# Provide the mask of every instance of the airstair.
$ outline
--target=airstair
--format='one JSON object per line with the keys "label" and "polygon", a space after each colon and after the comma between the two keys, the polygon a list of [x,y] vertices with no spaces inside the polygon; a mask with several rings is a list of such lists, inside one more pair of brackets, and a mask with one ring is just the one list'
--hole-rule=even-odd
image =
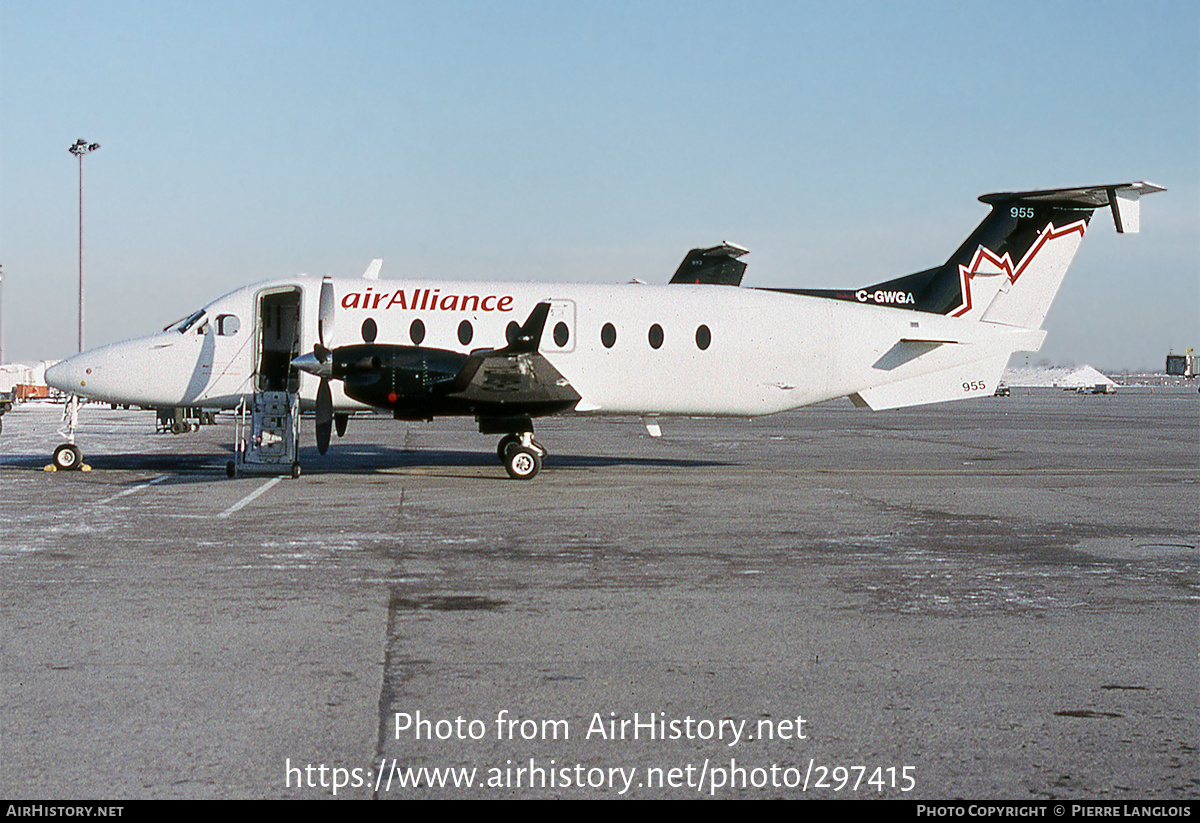
{"label": "airstair", "polygon": [[236,419],[235,458],[227,464],[227,473],[231,478],[243,471],[278,472],[285,466],[295,478],[301,474],[298,459],[300,408],[298,393],[285,391],[262,391],[254,394],[239,406]]}

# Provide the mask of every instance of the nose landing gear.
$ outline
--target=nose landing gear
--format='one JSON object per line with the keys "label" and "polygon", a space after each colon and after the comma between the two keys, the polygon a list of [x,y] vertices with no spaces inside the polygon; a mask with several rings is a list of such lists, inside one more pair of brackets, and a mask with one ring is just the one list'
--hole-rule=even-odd
{"label": "nose landing gear", "polygon": [[52,464],[47,470],[71,471],[85,469],[82,452],[74,442],[74,436],[78,423],[78,417],[81,401],[78,395],[71,394],[64,408],[63,417],[65,428],[58,433],[68,440],[53,451]]}

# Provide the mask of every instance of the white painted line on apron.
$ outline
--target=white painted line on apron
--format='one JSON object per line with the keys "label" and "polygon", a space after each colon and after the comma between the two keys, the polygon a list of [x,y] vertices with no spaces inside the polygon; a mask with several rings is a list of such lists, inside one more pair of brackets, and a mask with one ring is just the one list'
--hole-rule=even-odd
{"label": "white painted line on apron", "polygon": [[218,518],[225,518],[235,513],[269,490],[283,479],[282,477],[275,477],[254,491],[244,497],[236,503],[217,515]]}
{"label": "white painted line on apron", "polygon": [[163,475],[140,485],[126,489],[103,500],[99,501],[98,505],[103,505],[111,502],[124,496],[132,494],[169,479],[170,475]]}

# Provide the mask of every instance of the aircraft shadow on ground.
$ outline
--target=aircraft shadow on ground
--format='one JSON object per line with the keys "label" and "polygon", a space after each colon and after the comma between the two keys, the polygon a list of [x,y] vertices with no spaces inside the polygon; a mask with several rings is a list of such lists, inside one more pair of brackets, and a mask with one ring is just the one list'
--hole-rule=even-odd
{"label": "aircraft shadow on ground", "polygon": [[[352,446],[346,455],[338,455],[334,446],[327,455],[319,455],[315,449],[301,449],[300,461],[304,471],[311,474],[359,473],[374,470],[417,468],[495,467],[501,476],[505,475],[504,469],[494,452],[450,450],[397,450],[374,446]],[[544,460],[544,472],[559,469],[606,468],[619,466],[677,468],[699,468],[725,465],[716,461],[624,455],[588,455],[552,453]]]}
{"label": "aircraft shadow on ground", "polygon": [[[447,470],[482,467],[494,469],[496,479],[508,479],[505,470],[494,453],[486,451],[440,450],[403,450],[368,444],[355,444],[341,447],[335,445],[326,455],[320,455],[315,448],[301,448],[299,454],[302,476],[359,475],[408,469]],[[226,455],[184,452],[168,454],[125,453],[85,455],[85,462],[94,472],[115,471],[134,471],[173,475],[167,483],[211,482],[217,474],[224,480],[226,463],[233,457],[232,452]],[[589,455],[552,453],[545,459],[543,471],[622,467],[696,469],[729,465],[720,461],[623,455]],[[0,456],[0,468],[42,471],[51,461],[49,455],[25,454]],[[287,474],[291,471],[288,465],[275,466],[248,466],[243,476]],[[145,480],[139,479],[129,483],[133,486]]]}

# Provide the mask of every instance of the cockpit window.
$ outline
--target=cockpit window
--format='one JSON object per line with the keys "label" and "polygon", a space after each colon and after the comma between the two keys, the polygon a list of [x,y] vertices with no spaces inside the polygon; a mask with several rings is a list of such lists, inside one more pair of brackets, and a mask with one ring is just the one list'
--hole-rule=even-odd
{"label": "cockpit window", "polygon": [[182,334],[186,332],[204,317],[205,311],[202,309],[195,312],[189,316],[170,325],[164,328],[164,331],[176,331]]}

